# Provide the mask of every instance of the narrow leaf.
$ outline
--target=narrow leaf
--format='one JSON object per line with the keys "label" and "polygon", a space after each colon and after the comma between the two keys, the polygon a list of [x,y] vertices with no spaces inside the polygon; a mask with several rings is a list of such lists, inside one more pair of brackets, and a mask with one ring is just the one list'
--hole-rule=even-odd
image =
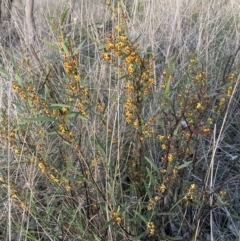
{"label": "narrow leaf", "polygon": [[59,36],[61,35],[61,33],[59,29],[55,26],[54,27],[54,23],[53,25],[50,20],[47,20],[48,24],[50,25],[52,30]]}
{"label": "narrow leaf", "polygon": [[43,39],[40,39],[41,42],[47,46],[54,50],[58,50],[58,46],[54,44],[52,44],[52,43],[47,41]]}
{"label": "narrow leaf", "polygon": [[178,170],[188,167],[192,162],[193,161],[189,161],[187,162],[186,162],[183,164],[177,167],[179,168],[176,169],[180,169]]}
{"label": "narrow leaf", "polygon": [[74,56],[76,54],[79,53],[79,51],[85,42],[87,40],[82,41],[77,47],[77,48],[73,53]]}
{"label": "narrow leaf", "polygon": [[88,118],[82,115],[78,112],[72,112],[68,114],[67,114],[65,118],[66,119],[73,118],[77,118],[85,121],[90,120]]}
{"label": "narrow leaf", "polygon": [[69,53],[68,48],[65,42],[61,42],[61,45],[66,55],[69,56]]}
{"label": "narrow leaf", "polygon": [[144,221],[144,223],[147,223],[147,219],[138,212],[135,210],[134,209],[134,213],[141,218],[142,221]]}
{"label": "narrow leaf", "polygon": [[100,50],[104,49],[108,46],[105,44],[103,45],[101,45],[97,48]]}
{"label": "narrow leaf", "polygon": [[0,66],[0,73],[3,73],[1,74],[8,76],[6,77],[10,77],[10,76],[6,70]]}
{"label": "narrow leaf", "polygon": [[24,120],[29,121],[43,121],[41,122],[55,121],[56,119],[57,118],[45,117],[34,117],[30,118],[27,118]]}
{"label": "narrow leaf", "polygon": [[56,63],[61,63],[62,61],[62,59],[60,58],[48,56],[43,57],[49,61]]}
{"label": "narrow leaf", "polygon": [[152,193],[149,188],[148,185],[144,179],[143,181],[145,188],[146,191],[148,195],[149,199],[152,198]]}
{"label": "narrow leaf", "polygon": [[21,78],[18,74],[15,74],[15,78],[20,86],[22,87],[23,86],[23,82]]}
{"label": "narrow leaf", "polygon": [[60,21],[61,27],[63,25],[66,19],[67,15],[69,11],[69,9],[66,9],[65,13],[64,11],[62,15],[61,16]]}
{"label": "narrow leaf", "polygon": [[57,103],[55,104],[51,104],[50,108],[51,107],[57,107],[61,108],[66,107],[64,108],[69,108],[72,106],[65,104]]}
{"label": "narrow leaf", "polygon": [[145,157],[145,158],[152,168],[153,168],[158,174],[160,170],[159,169],[155,163],[150,159],[147,157]]}
{"label": "narrow leaf", "polygon": [[105,158],[107,158],[106,152],[104,147],[100,142],[96,136],[95,142],[97,146],[98,146],[100,151]]}
{"label": "narrow leaf", "polygon": [[107,229],[110,225],[111,225],[112,221],[111,219],[110,221],[106,222],[103,227],[103,230]]}

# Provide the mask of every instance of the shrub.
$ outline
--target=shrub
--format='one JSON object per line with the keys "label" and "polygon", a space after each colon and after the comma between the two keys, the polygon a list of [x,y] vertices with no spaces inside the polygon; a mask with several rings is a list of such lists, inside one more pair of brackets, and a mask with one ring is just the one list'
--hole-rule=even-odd
{"label": "shrub", "polygon": [[[26,56],[15,68],[15,79],[12,84],[12,88],[16,95],[12,104],[15,114],[3,109],[1,119],[1,140],[5,150],[4,154],[10,158],[8,166],[1,171],[1,192],[3,196],[9,195],[15,215],[12,224],[12,230],[29,240],[195,240],[206,240],[206,234],[213,232],[212,220],[214,211],[221,205],[227,205],[227,192],[226,181],[232,168],[225,175],[216,171],[220,166],[214,162],[219,139],[211,140],[221,133],[216,133],[217,128],[222,126],[218,119],[228,112],[228,104],[236,90],[238,83],[238,72],[232,68],[219,83],[215,84],[213,78],[198,64],[203,61],[197,52],[188,56],[188,63],[180,77],[177,73],[174,59],[164,66],[160,78],[155,78],[154,71],[156,58],[150,46],[145,52],[130,34],[124,11],[107,3],[112,16],[113,30],[105,35],[104,41],[99,46],[101,61],[96,65],[92,64],[90,68],[100,67],[108,69],[104,82],[95,82],[82,66],[79,54],[84,43],[80,43],[78,36],[70,39],[65,29],[67,11],[62,14],[59,21],[48,21],[58,40],[57,45],[43,40],[56,54],[47,58],[38,74],[31,72],[31,63]],[[227,221],[223,220],[220,224],[224,226]],[[216,185],[212,182],[215,174]],[[206,150],[201,149],[206,145]],[[3,222],[8,222],[6,217]],[[2,68],[1,72],[6,74]]]}

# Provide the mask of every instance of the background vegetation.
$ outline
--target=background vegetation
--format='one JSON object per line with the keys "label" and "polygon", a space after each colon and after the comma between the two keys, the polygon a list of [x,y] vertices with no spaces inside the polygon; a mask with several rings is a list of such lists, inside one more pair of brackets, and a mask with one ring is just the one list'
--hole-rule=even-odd
{"label": "background vegetation", "polygon": [[240,132],[239,119],[239,32],[240,8],[237,1],[172,1],[118,0],[112,1],[92,0],[88,1],[43,1],[36,3],[34,15],[36,28],[35,42],[29,45],[25,34],[24,6],[20,1],[13,2],[10,19],[1,22],[1,121],[0,125],[1,145],[0,188],[0,240],[127,240],[190,240],[240,240],[239,209],[239,143]]}

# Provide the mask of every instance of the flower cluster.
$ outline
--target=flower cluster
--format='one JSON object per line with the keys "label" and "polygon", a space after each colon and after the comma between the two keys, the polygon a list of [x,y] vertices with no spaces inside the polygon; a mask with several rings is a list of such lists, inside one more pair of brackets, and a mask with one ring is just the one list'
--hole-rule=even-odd
{"label": "flower cluster", "polygon": [[[81,115],[83,116],[87,116],[88,114],[87,107],[89,103],[89,92],[87,88],[81,85],[81,75],[80,71],[79,54],[79,50],[74,48],[74,47],[70,40],[64,38],[64,34],[62,34],[59,38],[58,44],[62,59],[63,63],[63,66],[67,77],[66,82],[64,85],[66,92],[66,94],[70,96],[69,97],[68,103],[76,103],[75,105],[77,110],[79,110]],[[76,101],[76,97],[77,99],[77,103]]]}
{"label": "flower cluster", "polygon": [[154,207],[156,203],[160,198],[159,196],[155,196],[155,197],[150,199],[148,203],[147,208],[149,210],[153,210]]}
{"label": "flower cluster", "polygon": [[187,200],[193,201],[194,199],[194,195],[196,191],[196,186],[193,182],[193,184],[191,184],[188,190],[186,195],[185,195],[184,199]]}
{"label": "flower cluster", "polygon": [[[141,111],[141,106],[145,98],[151,91],[154,84],[153,71],[153,62],[154,56],[145,56],[140,53],[140,49],[139,45],[133,42],[128,38],[123,26],[118,26],[118,25],[114,27],[115,33],[108,35],[106,42],[105,52],[102,55],[102,59],[106,61],[111,61],[112,63],[117,69],[116,73],[121,77],[125,84],[125,88],[126,98],[124,105],[124,110],[127,123],[131,124],[136,129],[142,124],[139,115]],[[146,130],[146,134],[149,135],[149,130]],[[116,66],[115,60],[119,60]]]}
{"label": "flower cluster", "polygon": [[38,167],[42,174],[46,175],[47,177],[55,183],[61,185],[63,185],[66,191],[70,191],[71,190],[70,181],[65,178],[61,178],[61,176],[58,170],[55,168],[51,166],[44,163],[41,157],[39,157],[38,162]]}
{"label": "flower cluster", "polygon": [[0,176],[0,187],[2,187],[6,192],[8,189],[8,187],[11,191],[11,197],[13,201],[17,204],[20,209],[25,210],[27,209],[26,204],[26,203],[23,199],[22,195],[21,195],[19,190],[18,190],[14,187],[13,183],[9,184],[8,184],[6,180],[4,180],[4,178]]}
{"label": "flower cluster", "polygon": [[147,229],[150,236],[153,236],[155,233],[155,224],[152,222],[148,222],[147,225]]}
{"label": "flower cluster", "polygon": [[[161,105],[162,109],[161,114],[161,121],[164,132],[164,135],[158,133],[157,137],[160,142],[160,146],[162,153],[161,160],[165,163],[171,163],[175,160],[177,161],[179,166],[184,163],[182,162],[196,151],[196,146],[198,135],[206,136],[210,134],[213,122],[213,118],[210,116],[215,97],[210,95],[212,91],[211,83],[206,72],[198,68],[196,57],[194,57],[189,60],[189,64],[187,70],[187,79],[180,84],[175,83],[176,79],[174,75],[174,69],[171,65],[163,70],[162,75],[162,87]],[[224,100],[223,99],[219,101],[218,106],[220,110],[224,104]],[[176,84],[175,91],[172,91],[172,86]],[[177,169],[173,167],[172,171]],[[209,116],[205,114],[209,112]]]}
{"label": "flower cluster", "polygon": [[118,211],[112,211],[110,215],[111,219],[113,220],[113,224],[120,225],[122,221],[121,213]]}

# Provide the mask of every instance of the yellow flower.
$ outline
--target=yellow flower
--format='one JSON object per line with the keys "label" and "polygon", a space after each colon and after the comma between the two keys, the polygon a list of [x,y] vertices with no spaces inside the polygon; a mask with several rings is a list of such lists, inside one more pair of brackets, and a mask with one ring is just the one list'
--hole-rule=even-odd
{"label": "yellow flower", "polygon": [[160,189],[162,193],[165,192],[166,188],[166,185],[164,183],[160,185]]}
{"label": "yellow flower", "polygon": [[193,182],[193,184],[191,184],[188,190],[187,194],[184,198],[184,199],[189,200],[193,200],[194,198],[193,194],[196,188],[196,186]]}
{"label": "yellow flower", "polygon": [[149,202],[147,206],[147,210],[149,211],[153,209],[153,203],[151,202]]}
{"label": "yellow flower", "polygon": [[121,27],[119,26],[115,26],[114,30],[120,32],[121,32]]}
{"label": "yellow flower", "polygon": [[231,87],[233,86],[229,86],[227,92],[227,96],[230,97],[232,93],[233,88]]}
{"label": "yellow flower", "polygon": [[65,107],[61,107],[63,108],[61,109],[63,114],[66,114],[68,110],[69,109]]}
{"label": "yellow flower", "polygon": [[208,121],[210,125],[214,123],[213,122],[212,118],[208,118],[207,121]]}
{"label": "yellow flower", "polygon": [[65,189],[67,192],[71,190],[71,188],[68,184],[66,187],[65,185]]}
{"label": "yellow flower", "polygon": [[133,92],[134,90],[134,86],[132,84],[128,83],[126,87],[126,92],[129,93]]}
{"label": "yellow flower", "polygon": [[173,174],[177,174],[178,173],[178,169],[179,168],[175,167],[173,169]]}
{"label": "yellow flower", "polygon": [[198,104],[197,102],[197,107],[195,108],[200,109],[202,108],[202,105],[200,101]]}
{"label": "yellow flower", "polygon": [[121,51],[124,45],[124,43],[120,42],[119,42],[115,44],[115,49],[116,47],[117,51]]}
{"label": "yellow flower", "polygon": [[52,174],[51,173],[50,177],[54,182],[58,183],[60,181]]}
{"label": "yellow flower", "polygon": [[15,81],[12,85],[13,90],[16,92],[17,92],[21,89],[20,88]]}
{"label": "yellow flower", "polygon": [[20,204],[20,208],[23,210],[27,209],[26,208],[25,204],[21,202]]}
{"label": "yellow flower", "polygon": [[123,221],[122,220],[120,212],[116,211],[112,211],[114,212],[111,212],[110,216],[113,220],[113,224],[114,224],[121,225],[119,224]]}
{"label": "yellow flower", "polygon": [[66,131],[64,124],[59,124],[59,128],[62,134],[64,134]]}
{"label": "yellow flower", "polygon": [[167,148],[168,147],[164,144],[161,145],[162,150],[166,150]]}
{"label": "yellow flower", "polygon": [[161,142],[164,138],[164,136],[159,134],[158,136],[157,134],[157,140],[158,138]]}
{"label": "yellow flower", "polygon": [[38,164],[38,166],[42,173],[44,173],[46,168],[44,164],[41,162]]}
{"label": "yellow flower", "polygon": [[130,54],[131,50],[132,49],[128,46],[125,46],[124,49],[127,54]]}
{"label": "yellow flower", "polygon": [[170,152],[170,154],[168,154],[168,161],[171,162],[173,161],[173,156]]}
{"label": "yellow flower", "polygon": [[154,84],[154,78],[149,78],[148,81],[149,84],[152,85]]}
{"label": "yellow flower", "polygon": [[12,197],[12,199],[17,200],[18,198],[16,194],[13,194]]}
{"label": "yellow flower", "polygon": [[114,44],[110,42],[109,42],[107,46],[107,51],[109,51],[113,49],[114,48]]}
{"label": "yellow flower", "polygon": [[15,136],[15,132],[13,131],[11,131],[9,136],[11,137],[9,138],[14,138]]}
{"label": "yellow flower", "polygon": [[119,39],[124,42],[125,42],[129,39],[124,35],[120,35],[122,36],[119,36]]}
{"label": "yellow flower", "polygon": [[79,72],[77,72],[76,74],[75,72],[74,78],[76,81],[80,81],[81,76]]}
{"label": "yellow flower", "polygon": [[70,73],[72,69],[72,67],[68,62],[64,62],[64,68],[66,72],[66,73]]}
{"label": "yellow flower", "polygon": [[136,129],[138,126],[138,120],[136,120],[133,122],[133,125]]}
{"label": "yellow flower", "polygon": [[109,60],[110,60],[110,55],[106,53],[102,55],[102,59],[106,61]]}
{"label": "yellow flower", "polygon": [[147,224],[147,228],[148,232],[151,236],[155,234],[155,226],[153,222],[148,222]]}
{"label": "yellow flower", "polygon": [[121,217],[117,217],[114,222],[115,223],[118,225],[120,225],[120,224],[122,221]]}
{"label": "yellow flower", "polygon": [[129,75],[132,75],[134,72],[133,64],[130,64],[128,67],[128,71]]}
{"label": "yellow flower", "polygon": [[210,128],[206,127],[203,129],[204,134],[209,134],[210,132]]}
{"label": "yellow flower", "polygon": [[58,116],[59,113],[58,110],[54,109],[52,112],[53,116]]}
{"label": "yellow flower", "polygon": [[162,83],[161,86],[162,89],[165,89],[166,87],[166,83]]}
{"label": "yellow flower", "polygon": [[191,192],[195,190],[196,186],[195,184],[191,184],[190,189],[189,189]]}

